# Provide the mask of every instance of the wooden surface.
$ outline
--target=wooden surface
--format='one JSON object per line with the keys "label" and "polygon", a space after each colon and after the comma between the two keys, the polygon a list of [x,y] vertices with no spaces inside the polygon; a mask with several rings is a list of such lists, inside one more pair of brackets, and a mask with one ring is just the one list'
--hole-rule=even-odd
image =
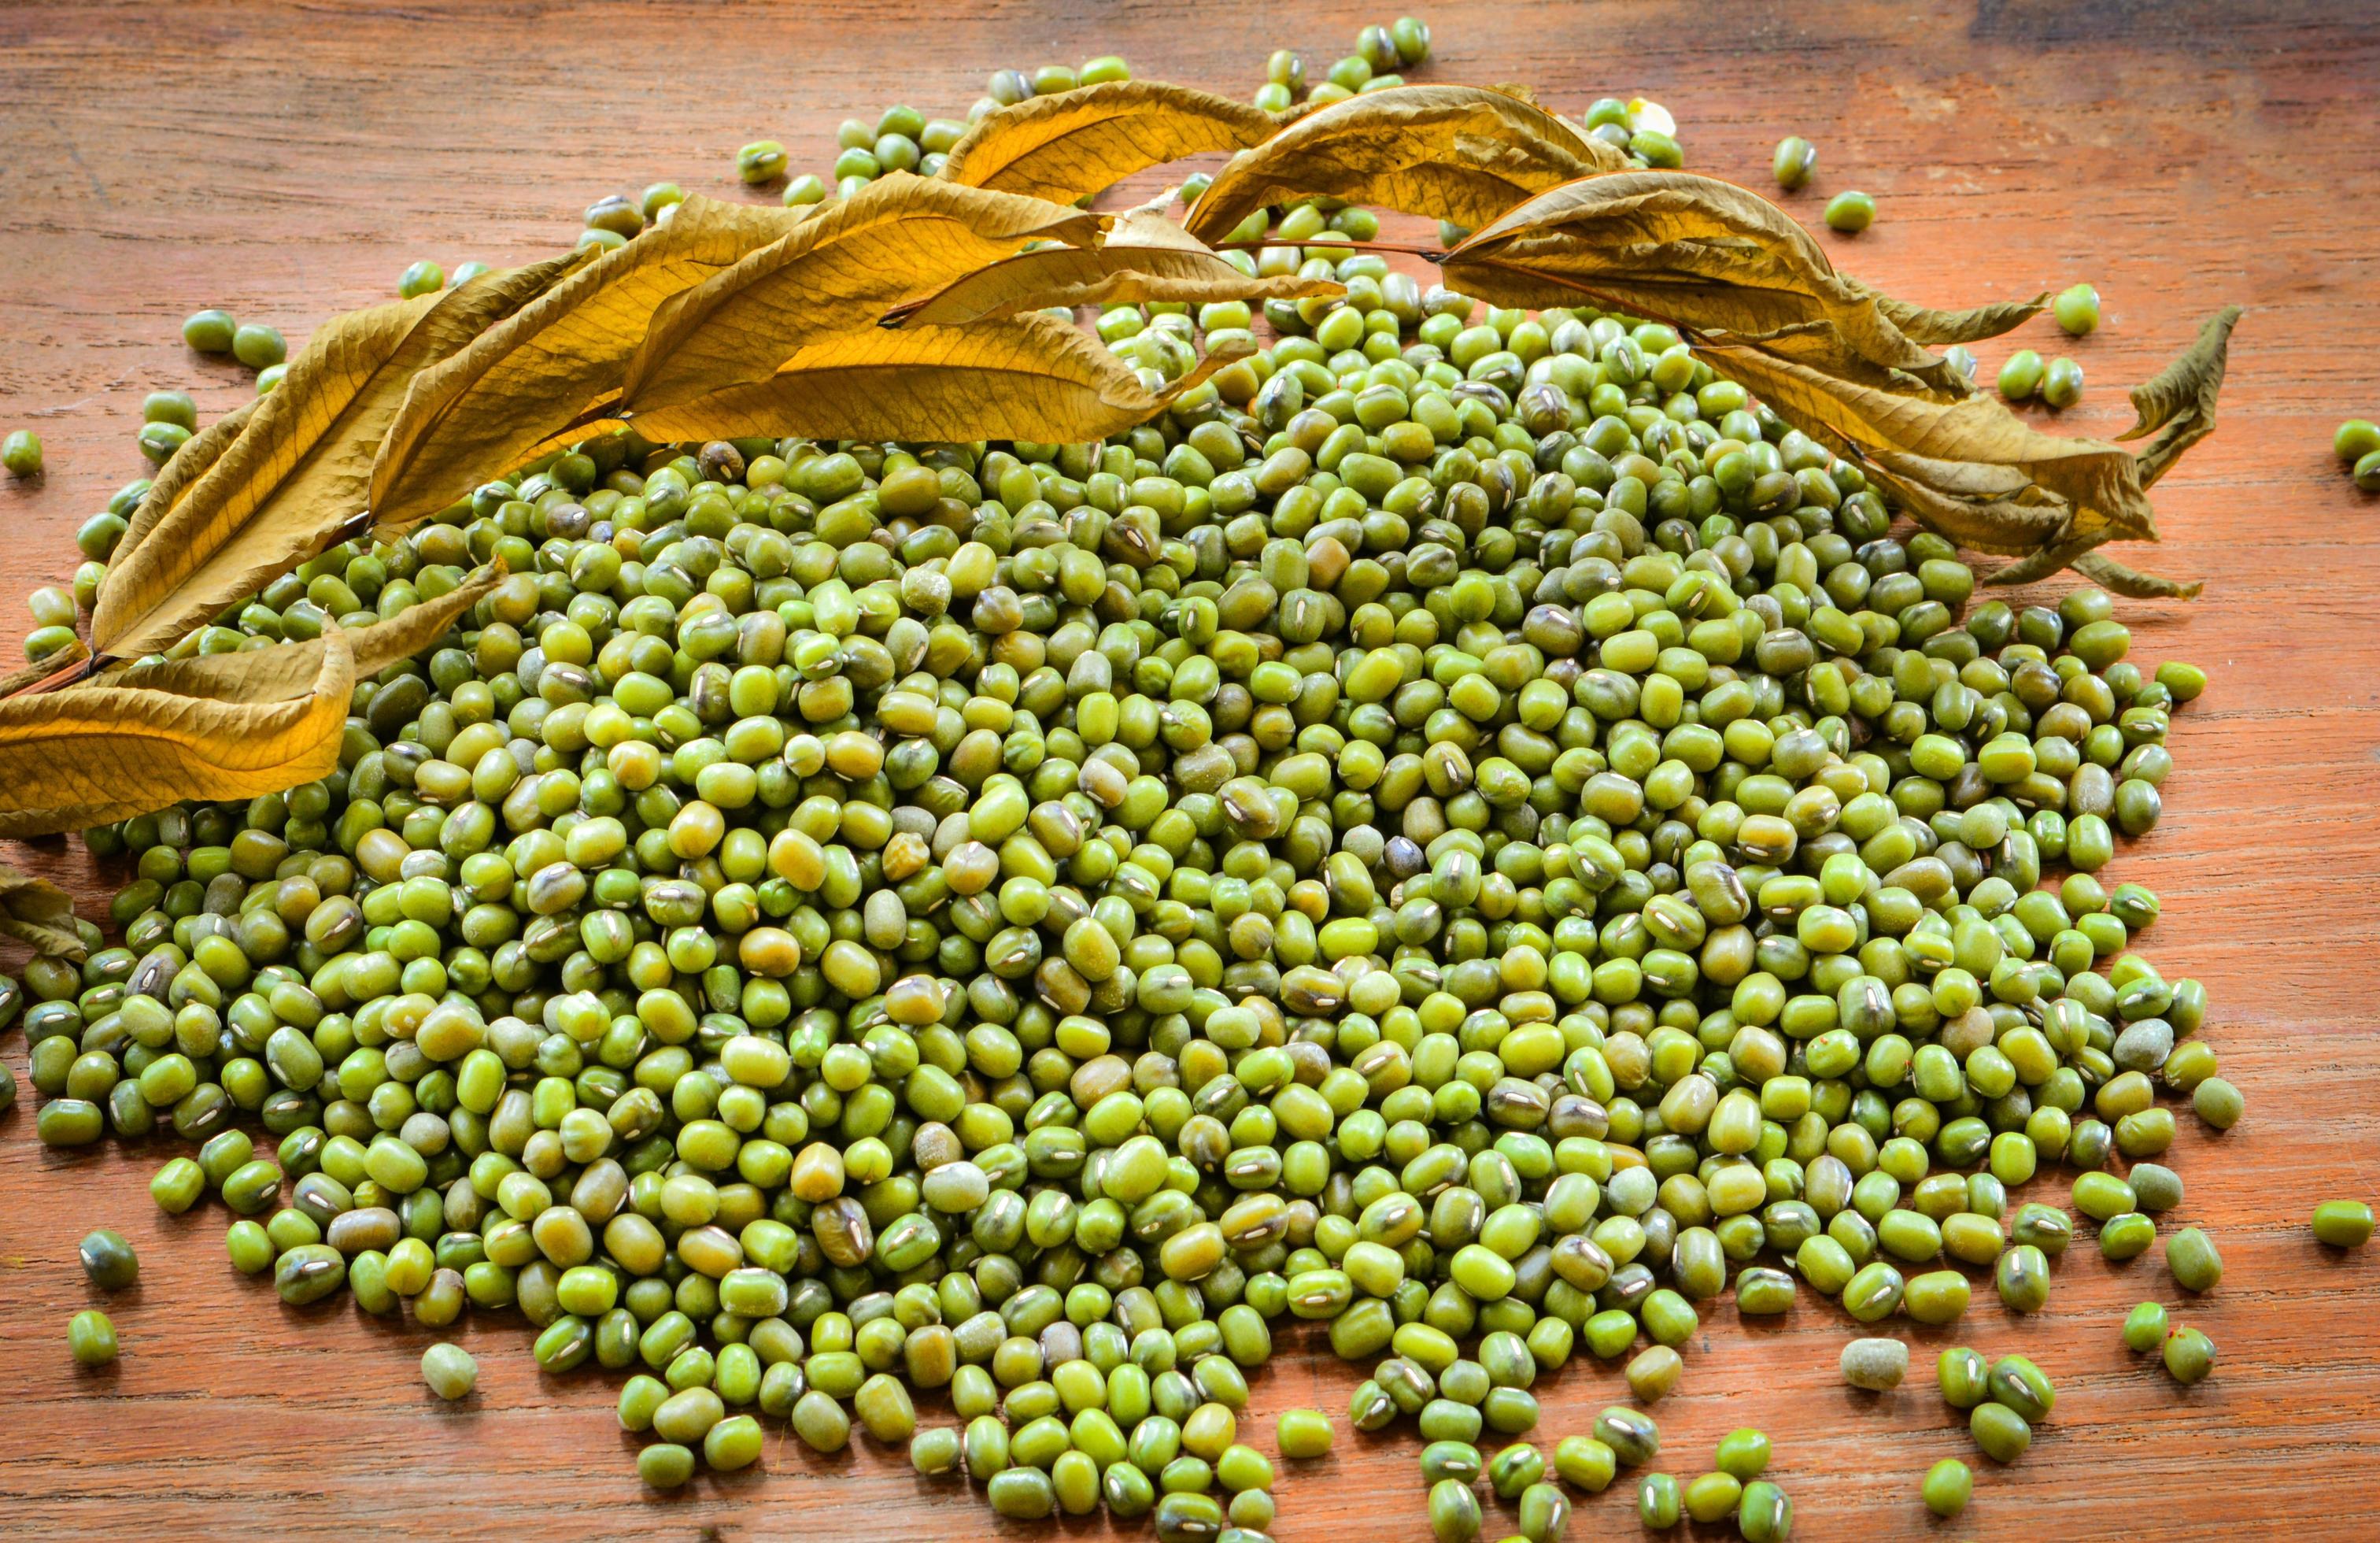
{"label": "wooden surface", "polygon": [[[2206,310],[2244,303],[2220,431],[2157,490],[2166,546],[2125,555],[2213,582],[2196,605],[2125,604],[2143,657],[2197,660],[2215,685],[2177,723],[2165,822],[2113,870],[2164,893],[2151,956],[2210,987],[2209,1039],[2250,1101],[2245,1124],[2212,1141],[2188,1118],[2173,1161],[2229,1265],[2220,1289],[2179,1309],[2221,1345],[2215,1379],[2187,1392],[2121,1349],[2117,1320],[2135,1299],[2176,1297],[2157,1254],[2111,1269],[2085,1239],[2059,1267],[2050,1309],[2023,1323],[1979,1302],[1956,1341],[2032,1354],[2059,1379],[2058,1412],[2017,1468],[1992,1469],[1937,1401],[1925,1367],[1950,1334],[1915,1331],[1912,1384],[1884,1398],[1843,1390],[1833,1371],[1846,1320],[1808,1297],[1785,1322],[1747,1330],[1727,1304],[1709,1307],[1682,1391],[1660,1406],[1665,1468],[1690,1478],[1730,1427],[1767,1427],[1803,1537],[2368,1536],[2380,1513],[2380,1257],[2330,1255],[2304,1227],[2317,1197],[2380,1198],[2380,1019],[2371,978],[2380,936],[2378,502],[2353,491],[2327,450],[2338,418],[2380,415],[2373,213],[2380,199],[2380,45],[2367,5],[2050,0],[1757,6],[1670,4],[1435,5],[1436,79],[1524,80],[1571,112],[1601,94],[1651,94],[1676,113],[1690,166],[1765,188],[1769,146],[1787,131],[1816,140],[1821,168],[1797,213],[1850,186],[1877,196],[1878,223],[1858,239],[1825,238],[1846,269],[1914,300],[1958,305],[2093,280],[2107,301],[2101,334],[2068,346],[2044,318],[2010,343],[2075,353],[2091,384],[2059,426],[2110,435],[2129,422],[2122,392],[2186,344]],[[188,384],[210,419],[246,395],[248,373],[188,354],[176,324],[201,304],[278,323],[295,343],[326,313],[382,298],[411,259],[520,261],[567,242],[585,203],[660,177],[730,196],[735,147],[772,136],[822,171],[837,119],[899,101],[957,116],[992,67],[1121,51],[1143,72],[1245,95],[1274,44],[1299,46],[1318,73],[1381,10],[1247,3],[952,6],[638,6],[32,5],[0,7],[0,430],[34,426],[49,444],[45,481],[0,485],[0,595],[69,575],[73,528],[143,467],[131,445],[144,390]],[[164,1219],[144,1194],[158,1154],[50,1156],[34,1142],[29,1091],[0,1130],[0,1530],[64,1537],[327,1535],[958,1537],[1009,1534],[960,1486],[922,1482],[879,1449],[820,1462],[772,1425],[764,1469],[645,1498],[604,1376],[541,1377],[516,1319],[471,1323],[480,1391],[463,1406],[436,1406],[415,1369],[428,1333],[334,1305],[294,1312],[224,1262],[221,1211]],[[1265,1451],[1274,1411],[1317,1403],[1342,1423],[1338,1454],[1283,1480],[1279,1536],[1426,1537],[1411,1434],[1364,1439],[1343,1428],[1349,1371],[1287,1343],[1254,1391]],[[65,1320],[89,1300],[73,1244],[103,1222],[140,1247],[142,1285],[109,1303],[125,1347],[115,1370],[78,1374],[65,1352]],[[1545,1392],[1547,1444],[1625,1392],[1614,1369],[1574,1363]],[[1914,1499],[1919,1476],[1945,1454],[1976,1464],[1977,1499],[1959,1524],[1934,1524]],[[50,844],[10,855],[71,883],[95,915],[105,889],[79,849]],[[1637,1535],[1626,1485],[1581,1505],[1572,1537]]]}

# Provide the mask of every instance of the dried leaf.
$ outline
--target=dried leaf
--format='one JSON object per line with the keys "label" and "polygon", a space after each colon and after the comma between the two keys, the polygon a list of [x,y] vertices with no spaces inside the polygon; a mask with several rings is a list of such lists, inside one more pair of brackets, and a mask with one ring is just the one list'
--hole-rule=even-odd
{"label": "dried leaf", "polygon": [[457,354],[416,376],[382,441],[371,469],[368,506],[382,529],[406,529],[453,504],[476,483],[518,465],[528,449],[567,425],[617,383],[660,304],[785,233],[799,218],[791,211],[724,203],[690,196],[670,221],[588,262]]}
{"label": "dried leaf", "polygon": [[2098,552],[2078,558],[2071,566],[2082,575],[2107,589],[2135,599],[2192,599],[2204,591],[2204,580],[2180,581],[2141,573]]}
{"label": "dried leaf", "polygon": [[1212,249],[1190,233],[1170,217],[1167,213],[1181,191],[1174,187],[1139,204],[1104,217],[1107,226],[1099,243],[1103,245],[1205,251]]}
{"label": "dried leaf", "polygon": [[1191,376],[1154,394],[1107,346],[1064,321],[1028,315],[964,327],[874,328],[829,337],[800,348],[767,381],[733,385],[706,397],[630,417],[631,425],[648,437],[666,441],[762,435],[939,441],[1023,439],[1047,443],[1086,443],[1133,427],[1245,350],[1213,352]]}
{"label": "dried leaf", "polygon": [[136,507],[111,559],[122,564],[155,526],[219,459],[266,398],[260,397],[245,402],[197,431],[163,466]]}
{"label": "dried leaf", "polygon": [[2004,581],[2020,582],[2114,538],[2155,539],[2154,518],[2133,458],[2114,445],[2039,434],[1929,351],[1929,346],[1993,335],[2037,312],[2039,299],[1949,312],[1899,302],[1836,272],[1815,242],[1781,211],[1736,186],[1667,171],[1637,171],[1582,180],[1529,200],[1444,256],[1448,282],[1495,305],[1541,306],[1582,300],[1676,324],[1695,347],[1814,437],[1858,461],[1925,526],[1978,551],[2034,556]]}
{"label": "dried leaf", "polygon": [[2129,441],[2155,431],[2155,437],[2138,453],[2142,485],[2153,485],[2189,448],[2215,429],[2216,399],[2226,371],[2228,338],[2242,310],[2234,305],[2213,313],[2203,323],[2193,346],[2156,375],[2130,393],[2137,416],[2136,424],[2116,437]]}
{"label": "dried leaf", "polygon": [[79,636],[64,648],[0,679],[0,699],[15,694],[89,660],[91,651]]}
{"label": "dried leaf", "polygon": [[1848,373],[1862,364],[1906,373],[1927,393],[1949,399],[1969,395],[1972,384],[1924,345],[1973,340],[2014,327],[2040,308],[2038,299],[1949,313],[1891,300],[1839,273],[1810,235],[1777,207],[1734,185],[1677,172],[1639,170],[1590,178],[1545,192],[1479,230],[1447,255],[1442,265],[1449,284],[1497,305],[1573,305],[1583,299],[1674,324],[1697,334],[1766,346],[1819,370]]}
{"label": "dried leaf", "polygon": [[92,684],[0,701],[0,835],[21,836],[77,829],[147,812],[187,798],[237,799],[281,790],[321,777],[336,765],[354,677],[354,659],[344,633],[327,630],[314,673],[290,691],[285,679],[273,692],[256,693],[250,675],[273,669],[274,648],[148,665],[140,684]]}
{"label": "dried leaf", "polygon": [[1914,342],[1935,347],[1973,343],[2004,334],[2038,314],[2048,303],[2046,291],[2027,300],[1999,302],[1955,311],[1938,310],[1884,296],[1857,279],[1840,274],[1844,283],[1873,299],[1886,318]]}
{"label": "dried leaf", "polygon": [[296,358],[280,387],[263,398],[196,479],[176,489],[130,554],[118,553],[100,589],[91,624],[94,651],[102,658],[130,658],[165,648],[322,549],[343,521],[362,508],[374,451],[418,372],[451,356],[547,288],[576,259],[565,258],[489,274],[446,291],[346,314],[326,322]]}
{"label": "dried leaf", "polygon": [[2048,542],[1984,576],[1979,583],[1991,587],[2011,587],[2044,578],[2067,567],[2114,536],[2112,531],[2101,530],[2083,537]]}
{"label": "dried leaf", "polygon": [[1137,171],[1200,153],[1234,151],[1261,144],[1281,129],[1281,120],[1245,103],[1187,88],[1150,80],[1100,83],[1020,103],[986,115],[951,149],[941,176],[954,183],[1070,203],[1099,192]]}
{"label": "dried leaf", "polygon": [[1791,422],[1843,454],[1856,456],[1928,527],[1981,552],[2027,553],[2049,540],[2080,538],[2107,529],[2118,539],[2155,539],[2155,522],[2131,456],[2116,446],[2086,439],[2048,436],[2028,427],[1995,398],[1979,394],[1947,402],[1904,387],[1888,371],[1874,371],[1848,379],[1744,345],[1717,349],[1714,365],[1740,380]]}
{"label": "dried leaf", "polygon": [[1535,104],[1498,91],[1464,85],[1406,86],[1360,94],[1310,113],[1255,149],[1244,151],[1224,166],[1191,212],[1186,227],[1203,241],[1220,241],[1255,210],[1297,198],[1316,195],[1387,207],[1473,226],[1488,225],[1518,204],[1565,183],[1625,165],[1618,150],[1580,134]]}
{"label": "dried leaf", "polygon": [[1198,304],[1229,300],[1290,299],[1345,293],[1336,282],[1290,275],[1249,277],[1164,216],[1172,193],[1118,216],[1103,244],[1094,249],[1046,248],[1016,255],[967,273],[930,296],[895,307],[884,317],[882,325],[961,325],[976,321],[1004,318],[1035,310],[1112,303],[1161,301]]}
{"label": "dried leaf", "polygon": [[686,403],[732,385],[766,381],[796,348],[825,334],[870,326],[888,305],[939,286],[1014,253],[1027,240],[1046,237],[1087,246],[1098,237],[1099,217],[1058,203],[900,174],[880,179],[662,305],[627,365],[620,397],[636,412]]}
{"label": "dried leaf", "polygon": [[[229,655],[152,662],[135,665],[108,677],[105,684],[175,692],[200,691],[222,699],[258,702],[282,701],[308,689],[322,673],[323,653],[331,647],[328,631],[323,638]],[[411,605],[395,616],[360,628],[344,630],[342,644],[351,655],[355,680],[370,679],[396,662],[418,656],[435,646],[462,616],[505,577],[505,566],[498,561],[483,567],[451,592]],[[236,668],[215,662],[223,658],[239,661]]]}
{"label": "dried leaf", "polygon": [[75,926],[71,896],[55,883],[19,872],[11,866],[0,862],[0,934],[29,943],[38,954],[81,961],[89,951]]}
{"label": "dried leaf", "polygon": [[926,299],[895,309],[885,317],[886,326],[918,324],[955,325],[1048,308],[1158,301],[1199,304],[1230,300],[1289,299],[1343,294],[1343,286],[1330,281],[1287,275],[1251,279],[1211,252],[1110,246],[1093,249],[1049,249],[1024,253],[969,274]]}

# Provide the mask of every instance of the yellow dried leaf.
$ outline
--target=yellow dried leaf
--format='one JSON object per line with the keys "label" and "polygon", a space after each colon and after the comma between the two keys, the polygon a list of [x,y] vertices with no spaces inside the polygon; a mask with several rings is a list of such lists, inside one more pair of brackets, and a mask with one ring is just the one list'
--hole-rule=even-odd
{"label": "yellow dried leaf", "polygon": [[1105,82],[1026,101],[986,115],[950,151],[942,176],[953,182],[1069,203],[1099,192],[1137,171],[1196,154],[1238,150],[1260,144],[1281,129],[1281,120],[1245,103],[1192,89],[1152,81]]}
{"label": "yellow dried leaf", "polygon": [[2228,338],[2242,311],[2236,306],[2222,309],[2206,318],[2192,346],[2153,378],[2135,387],[2130,395],[2137,414],[2135,425],[2118,435],[2119,440],[2131,440],[2155,431],[2155,437],[2138,453],[2142,485],[2154,484],[2185,451],[2215,429],[2216,399],[2226,371]]}
{"label": "yellow dried leaf", "polygon": [[1099,244],[1104,245],[1206,251],[1213,249],[1189,233],[1167,213],[1180,194],[1180,188],[1172,188],[1138,205],[1104,216],[1107,227]]}
{"label": "yellow dried leaf", "polygon": [[1009,256],[1032,238],[1054,238],[1087,246],[1099,234],[1096,215],[1043,200],[896,173],[826,208],[781,237],[662,304],[620,383],[620,399],[639,412],[693,400],[733,385],[767,380],[796,348],[825,334],[871,326],[885,308]]}
{"label": "yellow dried leaf", "polygon": [[111,560],[122,564],[198,480],[219,460],[266,397],[246,401],[192,435],[161,468],[131,515]]}
{"label": "yellow dried leaf", "polygon": [[339,526],[362,509],[374,451],[418,372],[451,356],[549,286],[575,260],[565,258],[485,275],[449,290],[337,316],[317,330],[274,392],[260,400],[196,478],[173,487],[131,553],[118,552],[99,591],[91,625],[94,652],[104,660],[135,657],[167,647],[324,547]]}
{"label": "yellow dried leaf", "polygon": [[1614,148],[1585,137],[1533,103],[1499,91],[1468,86],[1435,85],[1393,88],[1348,98],[1306,115],[1257,148],[1236,154],[1191,210],[1186,228],[1204,241],[1221,241],[1255,210],[1305,196],[1328,196],[1353,203],[1378,205],[1473,226],[1487,225],[1524,200],[1574,179],[1620,169],[1626,161]]}
{"label": "yellow dried leaf", "polygon": [[1638,170],[1583,180],[1536,197],[1473,235],[1445,257],[1446,282],[1491,304],[1536,307],[1592,301],[1702,334],[1762,345],[1819,369],[1848,372],[1862,363],[1910,375],[1912,383],[1944,398],[1966,395],[1973,386],[1925,345],[1973,340],[2013,327],[2039,310],[2039,299],[1949,313],[1894,301],[1838,273],[1809,234],[1774,205],[1732,184],[1677,172]]}
{"label": "yellow dried leaf", "polygon": [[273,669],[270,648],[148,665],[140,684],[100,683],[0,700],[0,835],[23,836],[80,828],[148,812],[186,798],[237,799],[281,790],[321,777],[336,765],[354,678],[354,658],[343,632],[326,631],[311,677],[259,698],[249,679],[251,672]]}
{"label": "yellow dried leaf", "polygon": [[382,529],[406,529],[453,504],[480,481],[516,467],[528,448],[566,426],[619,381],[621,371],[662,303],[791,229],[798,217],[791,211],[729,204],[690,196],[668,222],[588,262],[457,354],[416,376],[371,467],[369,507]]}
{"label": "yellow dried leaf", "polygon": [[1128,302],[1176,302],[1196,304],[1231,300],[1289,299],[1343,294],[1343,287],[1334,282],[1287,275],[1251,279],[1211,252],[1110,246],[1093,249],[1047,249],[1008,259],[964,277],[931,297],[894,310],[885,319],[887,325],[928,324],[957,325],[1042,309]]}
{"label": "yellow dried leaf", "polygon": [[821,440],[853,438],[951,442],[994,438],[1075,443],[1099,439],[1143,421],[1243,350],[1211,353],[1197,372],[1154,394],[1102,344],[1072,325],[1046,316],[1028,315],[964,327],[874,328],[829,337],[797,349],[769,380],[729,386],[709,396],[629,417],[632,428],[659,441],[797,435]]}
{"label": "yellow dried leaf", "polygon": [[1101,245],[1093,249],[1047,248],[1016,255],[967,273],[929,296],[895,307],[884,317],[883,325],[962,325],[975,321],[1004,318],[1030,310],[1124,302],[1202,303],[1342,295],[1345,287],[1332,281],[1287,275],[1257,278],[1244,273],[1171,221],[1161,213],[1173,195],[1168,195],[1118,215]]}
{"label": "yellow dried leaf", "polygon": [[[192,690],[191,681],[202,682],[204,693],[225,700],[269,702],[287,699],[307,689],[322,674],[323,654],[332,646],[328,631],[323,638],[231,654],[137,663],[104,679],[108,685],[178,692]],[[343,630],[341,646],[349,650],[355,680],[369,680],[396,662],[418,656],[436,645],[461,617],[507,575],[504,565],[498,561],[481,568],[455,589],[435,598],[418,601],[395,616],[363,627]],[[217,663],[216,660],[237,660],[236,666]]]}
{"label": "yellow dried leaf", "polygon": [[39,954],[79,961],[87,955],[88,949],[75,927],[71,897],[55,883],[22,873],[0,862],[0,933],[29,944]]}

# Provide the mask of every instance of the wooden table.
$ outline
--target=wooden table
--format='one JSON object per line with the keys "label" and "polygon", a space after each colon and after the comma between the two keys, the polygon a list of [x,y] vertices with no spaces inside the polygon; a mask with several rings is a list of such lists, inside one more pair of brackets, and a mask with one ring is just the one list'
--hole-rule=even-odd
{"label": "wooden table", "polygon": [[[2108,435],[2129,421],[2121,389],[2163,364],[2217,303],[2244,303],[2220,431],[2158,489],[2168,542],[2143,564],[2213,580],[2197,604],[2125,605],[2147,657],[2200,661],[2216,684],[2178,723],[2167,819],[2117,866],[2165,895],[2153,957],[2210,987],[2209,1039],[2250,1101],[2246,1123],[2215,1140],[2188,1120],[2174,1160],[2230,1267],[2219,1291],[2180,1310],[2220,1343],[2216,1376],[2185,1391],[2122,1349],[2117,1321],[2133,1300],[2175,1295],[2156,1256],[2111,1269],[2085,1240],[2059,1267],[2051,1308],[2023,1323],[1980,1306],[1956,1339],[2033,1355],[2059,1379],[2058,1413],[2014,1470],[1984,1463],[1933,1393],[1929,1362],[1951,1334],[1917,1331],[1911,1385],[1881,1398],[1843,1389],[1833,1368],[1846,1320],[1807,1300],[1781,1323],[1747,1330],[1725,1305],[1708,1312],[1682,1390],[1660,1406],[1668,1469],[1690,1478],[1730,1427],[1767,1427],[1804,1537],[2367,1535],[2380,1510],[2380,1258],[2324,1251],[2304,1226],[2314,1199],[2380,1192],[2380,1017],[2370,978],[2380,935],[2379,715],[2372,617],[2380,591],[2380,504],[2351,488],[2327,448],[2338,418],[2380,415],[2373,210],[2380,205],[2380,35],[2355,4],[1857,3],[1769,6],[1629,4],[1437,4],[1435,79],[1529,80],[1559,108],[1645,92],[1674,109],[1691,165],[1762,187],[1776,138],[1805,133],[1822,156],[1799,213],[1850,186],[1877,196],[1875,228],[1828,244],[1846,268],[1912,300],[1960,305],[2090,279],[2106,298],[2104,330],[2069,346],[2040,320],[2014,341],[2082,358],[2091,390],[2059,426]],[[296,340],[327,313],[382,298],[412,259],[521,261],[568,241],[588,201],[662,177],[731,197],[735,147],[775,136],[823,168],[836,121],[899,99],[956,116],[991,67],[1120,50],[1146,72],[1245,95],[1274,44],[1300,46],[1318,72],[1383,11],[1205,0],[1191,21],[1177,5],[739,6],[30,4],[0,9],[1,429],[34,426],[49,444],[45,481],[0,484],[0,594],[67,577],[73,528],[143,467],[131,445],[144,390],[188,385],[210,418],[248,393],[247,372],[186,352],[176,324],[201,304],[275,322]],[[822,1463],[773,1427],[764,1467],[655,1500],[640,1491],[604,1377],[540,1375],[517,1321],[476,1322],[461,1336],[484,1368],[472,1401],[439,1406],[415,1368],[427,1332],[337,1305],[294,1312],[225,1264],[221,1212],[164,1219],[143,1192],[160,1153],[51,1156],[34,1142],[28,1093],[0,1128],[0,1512],[6,1529],[66,1537],[400,1535],[1020,1537],[958,1486],[916,1479],[899,1454],[868,1448]],[[1283,1482],[1280,1536],[1425,1537],[1413,1439],[1345,1433],[1346,1368],[1289,1344],[1256,1384],[1253,1427],[1289,1405],[1319,1404],[1342,1422],[1338,1453]],[[103,1222],[140,1247],[143,1283],[109,1303],[126,1350],[111,1372],[78,1373],[65,1354],[65,1319],[89,1301],[73,1245]],[[1626,1391],[1613,1369],[1575,1364],[1545,1396],[1548,1445]],[[1977,1500],[1959,1524],[1934,1524],[1914,1498],[1924,1469],[1945,1454],[1976,1464]],[[67,882],[99,915],[107,877],[55,842],[10,855]],[[1627,1485],[1581,1506],[1572,1536],[1635,1536]]]}

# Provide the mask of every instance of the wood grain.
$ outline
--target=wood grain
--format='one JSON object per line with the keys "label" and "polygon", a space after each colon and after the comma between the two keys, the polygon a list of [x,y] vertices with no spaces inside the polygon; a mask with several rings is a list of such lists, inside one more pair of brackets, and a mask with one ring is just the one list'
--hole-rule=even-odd
{"label": "wood grain", "polygon": [[[2304,1229],[2315,1198],[2380,1190],[2380,1015],[2369,979],[2380,929],[2374,601],[2380,600],[2380,505],[2352,490],[2327,450],[2337,419],[2380,415],[2372,211],[2380,204],[2380,44],[2366,5],[2045,0],[1799,6],[1512,3],[1434,5],[1435,79],[1529,80],[1559,109],[1643,91],[1674,109],[1692,166],[1765,187],[1768,147],[1786,131],[1815,140],[1821,165],[1797,213],[1850,186],[1877,196],[1875,228],[1828,243],[1846,268],[1911,299],[1958,305],[2090,279],[2107,298],[2104,330],[2070,346],[2043,320],[2016,340],[2082,359],[2090,392],[2059,426],[2108,435],[2129,421],[2121,391],[2186,345],[2205,310],[2244,303],[2220,432],[2158,489],[2166,545],[2124,555],[2213,582],[2195,605],[2126,605],[2145,657],[2200,661],[2216,685],[2178,723],[2166,821],[2117,865],[2166,896],[2151,954],[2211,989],[2209,1038],[2249,1098],[2249,1120],[2217,1140],[2187,1126],[2174,1161],[2230,1268],[2218,1291],[2180,1309],[2222,1347],[2215,1379],[2185,1392],[2121,1349],[2116,1321],[2134,1299],[2176,1297],[2157,1256],[2108,1268],[2085,1241],[2059,1267],[2050,1309],[2023,1323],[1980,1306],[1956,1337],[1992,1352],[2024,1349],[2059,1379],[2058,1412],[2021,1465],[1993,1470],[1936,1400],[1925,1367],[1949,1334],[1919,1330],[1912,1384],[1879,1399],[1837,1383],[1840,1316],[1807,1301],[1782,1323],[1748,1329],[1716,1304],[1661,1417],[1669,1470],[1691,1477],[1728,1428],[1767,1427],[1804,1537],[2369,1536],[2380,1513],[2380,1259],[2324,1252]],[[218,304],[300,335],[328,313],[383,298],[411,259],[521,261],[570,240],[586,202],[662,176],[721,194],[739,142],[774,136],[822,168],[836,120],[900,99],[955,116],[991,67],[1120,50],[1146,73],[1245,94],[1277,43],[1326,66],[1375,15],[1344,6],[988,3],[931,12],[879,5],[188,4],[17,4],[0,9],[0,265],[11,308],[0,338],[0,427],[34,426],[49,443],[45,480],[0,486],[0,594],[69,575],[72,529],[142,468],[131,445],[144,390],[190,385],[210,418],[248,393],[247,373],[188,355],[175,330],[188,310]],[[463,1406],[436,1406],[414,1367],[428,1333],[334,1306],[294,1312],[225,1266],[219,1214],[164,1219],[143,1193],[159,1153],[51,1156],[33,1141],[29,1094],[0,1124],[0,1526],[22,1535],[870,1537],[1027,1536],[878,1449],[820,1462],[773,1429],[763,1471],[645,1497],[602,1377],[543,1378],[516,1321],[472,1324],[481,1390]],[[1283,1481],[1280,1536],[1425,1537],[1412,1437],[1352,1437]],[[116,1369],[80,1375],[65,1355],[65,1319],[87,1301],[73,1244],[103,1222],[140,1245],[144,1282],[111,1303],[126,1350]],[[1292,1338],[1256,1384],[1253,1427],[1298,1403],[1342,1414],[1353,1374]],[[1544,1441],[1581,1429],[1625,1389],[1612,1368],[1583,1364],[1546,1390]],[[1976,1463],[1978,1499],[1959,1524],[1932,1523],[1914,1498],[1925,1467],[1953,1453]],[[13,852],[98,906],[107,890],[77,845]],[[1582,1505],[1572,1536],[1636,1534],[1626,1486]]]}

